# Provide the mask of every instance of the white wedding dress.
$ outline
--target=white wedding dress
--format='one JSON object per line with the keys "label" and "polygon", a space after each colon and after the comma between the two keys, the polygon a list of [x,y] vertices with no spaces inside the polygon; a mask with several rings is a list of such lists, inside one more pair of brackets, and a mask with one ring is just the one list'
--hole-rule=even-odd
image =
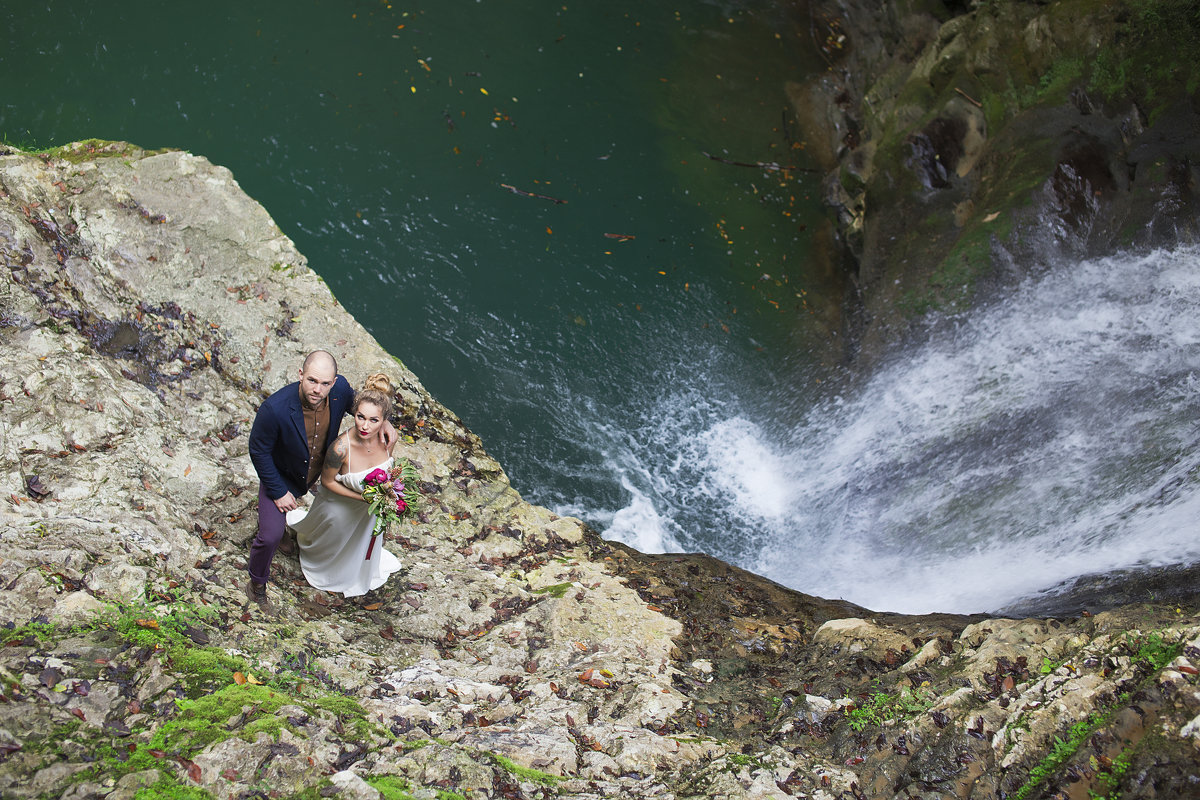
{"label": "white wedding dress", "polygon": [[[401,568],[399,560],[384,548],[383,535],[376,541],[369,560],[365,558],[371,541],[375,520],[365,502],[324,490],[318,492],[309,509],[296,509],[285,514],[287,525],[296,531],[302,569],[308,582],[317,589],[343,593],[345,597],[359,596],[384,584],[389,576]],[[388,470],[394,461],[389,457],[385,462],[360,471],[337,475],[336,479],[354,492],[361,493],[364,487],[363,480],[374,469]]]}

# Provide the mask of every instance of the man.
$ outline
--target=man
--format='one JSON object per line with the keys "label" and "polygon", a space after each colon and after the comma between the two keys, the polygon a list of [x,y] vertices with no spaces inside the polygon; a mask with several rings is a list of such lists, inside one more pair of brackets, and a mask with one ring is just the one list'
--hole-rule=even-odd
{"label": "man", "polygon": [[[336,359],[327,351],[315,350],[306,357],[299,371],[299,381],[288,385],[271,395],[259,408],[249,436],[249,453],[260,482],[258,505],[258,530],[249,553],[247,595],[267,613],[273,611],[265,593],[272,560],[285,535],[285,513],[298,507],[297,499],[306,494],[319,479],[327,447],[336,436],[344,414],[349,413],[353,403],[354,391],[344,377],[337,374]],[[383,436],[389,443],[395,432],[388,423]]]}

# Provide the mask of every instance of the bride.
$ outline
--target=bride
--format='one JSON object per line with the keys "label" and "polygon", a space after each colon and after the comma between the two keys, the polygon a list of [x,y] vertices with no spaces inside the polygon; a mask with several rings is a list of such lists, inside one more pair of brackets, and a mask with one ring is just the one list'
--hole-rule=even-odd
{"label": "bride", "polygon": [[392,465],[391,450],[385,445],[382,430],[391,413],[393,388],[385,374],[370,375],[356,395],[352,409],[352,427],[336,439],[327,450],[320,481],[321,489],[308,510],[296,509],[286,514],[287,525],[296,531],[304,576],[313,587],[354,597],[383,585],[390,574],[401,569],[399,560],[379,543],[369,549],[375,518],[362,496],[364,476],[378,468],[387,471]]}

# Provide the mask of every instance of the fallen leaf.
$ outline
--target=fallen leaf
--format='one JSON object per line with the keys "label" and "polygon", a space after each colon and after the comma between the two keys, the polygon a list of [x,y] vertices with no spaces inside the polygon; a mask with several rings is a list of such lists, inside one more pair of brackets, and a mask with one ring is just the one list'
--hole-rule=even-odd
{"label": "fallen leaf", "polygon": [[78,708],[71,709],[71,713],[82,721],[86,721],[86,716],[82,709]]}
{"label": "fallen leaf", "polygon": [[251,673],[245,676],[245,680],[247,684],[254,685],[263,685],[263,683],[259,680]]}
{"label": "fallen leaf", "polygon": [[998,217],[1000,212],[992,212],[984,217],[983,222],[989,222],[993,221]]}
{"label": "fallen leaf", "polygon": [[148,629],[159,629],[159,624],[157,619],[149,618],[147,619],[137,619],[137,626]]}
{"label": "fallen leaf", "polygon": [[233,674],[233,678],[234,682],[238,685],[243,685],[248,681],[243,673],[239,671],[235,671]]}
{"label": "fallen leaf", "polygon": [[364,610],[371,611],[378,610],[382,607],[382,603],[376,602],[364,606]]}
{"label": "fallen leaf", "polygon": [[194,762],[187,761],[186,766],[188,777],[194,782],[198,784],[202,781],[202,771],[199,765]]}

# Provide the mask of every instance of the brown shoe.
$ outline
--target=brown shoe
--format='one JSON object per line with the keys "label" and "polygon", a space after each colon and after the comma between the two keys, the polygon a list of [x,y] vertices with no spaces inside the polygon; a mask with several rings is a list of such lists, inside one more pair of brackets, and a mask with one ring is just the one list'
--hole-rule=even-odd
{"label": "brown shoe", "polygon": [[275,611],[274,607],[267,595],[265,584],[249,579],[247,579],[246,592],[249,599],[258,605],[260,609],[264,614],[273,615]]}

